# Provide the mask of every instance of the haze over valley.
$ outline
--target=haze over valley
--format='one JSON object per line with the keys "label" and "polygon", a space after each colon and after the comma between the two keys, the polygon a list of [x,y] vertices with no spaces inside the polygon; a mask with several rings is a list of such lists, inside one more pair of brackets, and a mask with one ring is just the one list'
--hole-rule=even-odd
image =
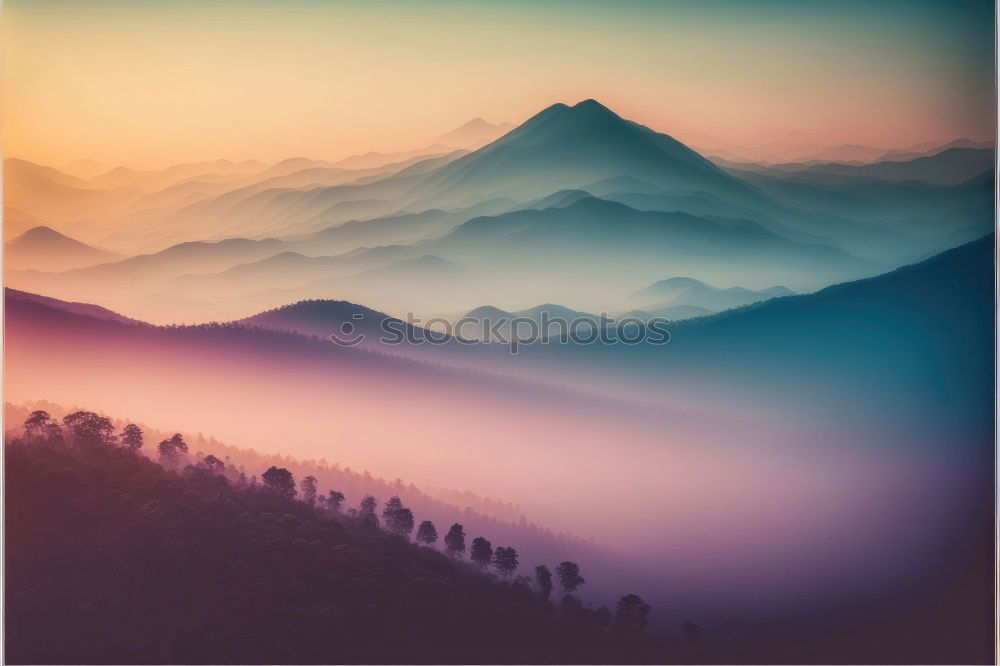
{"label": "haze over valley", "polygon": [[[3,169],[5,404],[9,496],[10,650],[24,663],[992,663],[995,133],[986,86],[986,16],[976,3],[848,3],[850,10],[722,1],[528,6],[470,2],[461,15],[438,3],[140,3],[121,8],[99,0],[63,12],[46,0],[14,3],[11,79]],[[103,642],[89,640],[112,626],[124,628]]]}

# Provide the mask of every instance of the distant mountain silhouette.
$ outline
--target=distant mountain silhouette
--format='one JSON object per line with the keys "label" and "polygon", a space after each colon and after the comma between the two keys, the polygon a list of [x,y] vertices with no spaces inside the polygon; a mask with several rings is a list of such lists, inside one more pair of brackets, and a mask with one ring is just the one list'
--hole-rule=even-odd
{"label": "distant mountain silhouette", "polygon": [[[639,209],[687,213],[710,218],[720,216],[750,220],[775,233],[798,242],[828,244],[887,267],[913,259],[914,253],[900,251],[910,243],[934,243],[925,249],[939,251],[948,245],[932,232],[920,233],[905,224],[915,213],[931,219],[951,219],[956,227],[979,214],[968,207],[971,200],[981,207],[986,198],[978,191],[969,195],[927,191],[937,185],[959,183],[982,172],[983,155],[970,159],[952,155],[953,148],[913,164],[831,165],[832,171],[849,170],[851,174],[832,181],[825,172],[826,165],[798,165],[793,177],[822,176],[837,206],[824,205],[824,197],[786,196],[787,187],[757,180],[760,174],[785,176],[788,172],[778,167],[747,165],[725,171],[675,139],[622,118],[593,99],[570,106],[561,103],[546,108],[498,140],[433,171],[402,197],[405,206],[450,208],[497,195],[521,200],[523,209],[562,190],[581,190],[622,202]],[[891,186],[905,182],[916,195],[936,202],[934,210],[896,193]],[[888,189],[871,188],[861,197],[841,193],[841,188],[872,184],[877,177]],[[887,217],[899,224],[885,225]]]}
{"label": "distant mountain silhouette", "polygon": [[351,156],[333,163],[333,166],[352,170],[361,169],[369,169],[381,167],[394,163],[413,160],[415,158],[428,158],[452,153],[455,149],[465,147],[446,143],[442,141],[436,141],[432,144],[423,148],[407,151],[386,153],[372,152]]}
{"label": "distant mountain silhouette", "polygon": [[481,118],[475,118],[465,123],[459,127],[437,137],[432,143],[459,148],[477,148],[504,135],[516,126],[512,123],[490,123]]}
{"label": "distant mountain silhouette", "polygon": [[127,281],[138,279],[167,279],[191,272],[208,272],[228,268],[235,264],[271,256],[282,249],[282,243],[275,239],[254,240],[238,238],[212,242],[197,241],[179,244],[153,254],[141,255],[115,262],[107,263],[77,270],[72,273],[73,279],[92,279],[108,281],[120,280]]}
{"label": "distant mountain silhouette", "polygon": [[[281,253],[294,253],[312,258],[322,254],[326,259],[349,252],[360,252],[382,246],[412,243],[447,231],[479,213],[501,212],[510,208],[512,202],[508,200],[494,200],[464,211],[427,210],[420,213],[408,213],[366,220],[355,220],[309,233],[294,235],[279,239],[269,238],[258,240],[233,238],[225,241],[202,241],[177,244],[156,253],[134,257],[113,267],[102,267],[86,273],[75,275],[73,279],[88,279],[110,275],[126,279],[172,278],[187,275],[233,270],[227,275],[234,280],[241,274],[249,275],[252,266],[239,268],[240,264],[260,263],[257,268],[267,268],[266,260]],[[363,261],[359,256],[354,264],[355,272],[372,267],[378,263],[372,261],[373,250]],[[323,262],[319,259],[308,263],[303,256],[300,261],[304,265],[309,263],[318,268]],[[280,282],[287,282],[291,276],[276,276]],[[311,280],[319,280],[323,275],[312,275]],[[289,257],[285,257],[283,266],[287,267]],[[410,256],[421,254],[417,249]],[[343,266],[350,262],[338,261]],[[387,250],[378,249],[380,255]]]}
{"label": "distant mountain silhouette", "polygon": [[142,190],[128,186],[110,185],[104,186],[69,175],[51,167],[16,158],[4,159],[3,177],[4,204],[54,224],[81,220],[90,216],[107,214],[143,195]]}
{"label": "distant mountain silhouette", "polygon": [[738,198],[758,199],[759,195],[675,139],[622,118],[595,100],[586,100],[573,106],[558,104],[548,107],[496,141],[439,169],[417,188],[417,192],[435,200],[459,200],[474,192],[516,193],[517,198],[538,198],[559,189],[569,189],[606,178],[632,176],[672,189],[706,191]]}
{"label": "distant mountain silhouette", "polygon": [[[777,199],[802,210],[814,211],[820,219],[830,216],[840,220],[851,220],[851,239],[832,226],[824,230],[818,226],[816,232],[838,239],[841,247],[850,247],[866,258],[882,257],[898,265],[978,238],[992,230],[994,213],[992,151],[955,149],[958,153],[950,151],[908,162],[882,162],[865,166],[837,165],[775,169],[752,166],[731,172]],[[950,182],[967,177],[964,181],[951,185],[933,184],[937,182]]]}
{"label": "distant mountain silhouette", "polygon": [[44,181],[65,188],[77,188],[84,189],[92,186],[85,180],[62,172],[54,168],[18,158],[7,158],[3,160],[5,182],[8,179],[40,182]]}
{"label": "distant mountain silhouette", "polygon": [[337,254],[363,246],[372,247],[377,245],[419,242],[438,236],[475,217],[482,215],[498,214],[509,210],[517,203],[511,199],[496,198],[465,208],[453,210],[430,209],[417,213],[402,213],[369,219],[348,221],[342,224],[330,225],[317,231],[287,238],[290,245],[312,253]]}
{"label": "distant mountain silhouette", "polygon": [[882,161],[872,164],[856,166],[833,163],[808,167],[805,171],[856,177],[876,178],[897,181],[916,180],[938,185],[958,185],[984,173],[992,171],[994,163],[994,151],[990,148],[952,147],[928,156],[920,156],[910,159],[903,157],[889,161]]}
{"label": "distant mountain silhouette", "polygon": [[[480,306],[468,312],[462,318],[466,320],[476,320],[476,323],[467,323],[461,330],[461,337],[483,340],[488,328],[490,331],[490,341],[496,342],[510,339],[514,336],[525,339],[568,335],[571,324],[574,331],[599,325],[599,316],[572,309],[552,302],[513,312],[502,310],[493,306]],[[533,327],[527,322],[533,322],[539,326]],[[499,341],[493,334],[499,335]]]}
{"label": "distant mountain silhouette", "polygon": [[874,161],[887,152],[888,148],[855,144],[844,144],[832,146],[825,146],[809,143],[785,142],[775,142],[761,146],[699,146],[698,149],[718,163],[757,163],[762,165],[795,162],[805,163],[812,161],[830,162],[834,161],[845,162],[868,163]]}
{"label": "distant mountain silhouette", "polygon": [[[171,289],[194,296],[199,294],[212,296],[217,299],[273,289],[292,289],[330,278],[345,277],[420,255],[420,249],[405,245],[388,245],[374,248],[361,247],[346,253],[333,256],[308,256],[292,251],[282,252],[261,260],[239,264],[217,273],[194,273],[181,276],[171,281]],[[305,247],[307,243],[295,244]]]}
{"label": "distant mountain silhouette", "polygon": [[726,270],[740,266],[767,280],[802,283],[801,278],[808,275],[809,283],[819,286],[833,281],[877,272],[877,267],[830,246],[798,243],[773,233],[750,221],[702,218],[678,212],[640,211],[622,204],[593,197],[584,197],[565,207],[516,211],[499,215],[472,219],[427,246],[436,254],[467,263],[527,265],[544,276],[553,271],[564,274],[581,271],[599,274],[604,270],[614,270],[615,261],[628,261],[636,272],[661,271],[666,261],[680,269],[694,270],[717,266]]}
{"label": "distant mountain silhouette", "polygon": [[29,269],[43,271],[60,271],[112,261],[120,259],[120,255],[85,244],[45,226],[39,226],[29,230],[5,244],[4,257],[6,269]]}
{"label": "distant mountain silhouette", "polygon": [[[16,229],[29,220],[68,230],[81,240],[99,239],[113,249],[167,249],[50,276],[63,267],[9,264],[10,285],[78,301],[97,293],[102,303],[145,319],[158,305],[133,310],[129,304],[153,296],[174,302],[157,321],[239,317],[283,302],[312,297],[358,300],[388,311],[454,312],[483,302],[518,303],[525,288],[545,287],[538,300],[578,303],[592,312],[609,303],[617,310],[663,310],[666,302],[617,303],[618,296],[663,276],[684,274],[715,284],[785,284],[801,292],[882,271],[978,237],[993,223],[990,169],[953,184],[983,166],[993,152],[966,141],[926,148],[926,156],[859,166],[814,164],[723,170],[677,140],[623,118],[593,99],[573,105],[554,104],[485,146],[423,159],[423,154],[357,172],[321,159],[291,158],[273,165],[217,160],[146,171],[117,167],[90,181],[16,159],[8,163],[8,202],[25,201],[24,217],[11,217]],[[391,261],[414,261],[428,254],[466,267],[465,279],[448,278],[444,269],[406,264],[391,269],[378,246],[403,246]],[[243,268],[287,251],[303,256]],[[337,256],[363,247],[372,249],[334,262],[312,258]],[[365,155],[380,163],[404,154]],[[627,277],[616,265],[624,261],[635,271]],[[478,120],[465,129],[489,129],[489,124]],[[207,241],[176,243],[194,235]]]}
{"label": "distant mountain silhouette", "polygon": [[[738,287],[727,289],[713,287],[692,278],[679,277],[660,281],[631,295],[626,301],[633,303],[646,303],[647,307],[638,307],[625,311],[617,311],[608,316],[610,320],[638,319],[645,322],[655,317],[673,320],[679,320],[709,315],[719,311],[777,297],[795,295],[789,288],[778,286],[755,291]],[[561,305],[549,303],[518,311],[507,311],[488,305],[478,307],[466,313],[463,317],[492,323],[506,322],[516,317],[541,322],[542,312],[546,313],[550,320],[559,318],[567,322],[579,320],[599,322],[599,315],[571,309]],[[502,326],[497,329],[505,334],[509,333],[509,327]]]}
{"label": "distant mountain silhouette", "polygon": [[[326,339],[332,334],[342,335],[345,340],[350,339],[357,334],[363,334],[373,343],[383,335],[383,325],[386,320],[390,320],[400,327],[414,329],[400,320],[364,306],[346,301],[323,300],[302,301],[264,312],[239,320],[235,323],[279,331],[291,331]],[[350,324],[350,330],[345,334],[341,327]]]}
{"label": "distant mountain silhouette", "polygon": [[88,181],[89,185],[96,188],[113,188],[125,186],[138,188],[146,191],[150,191],[172,185],[187,179],[198,177],[214,176],[231,177],[251,174],[267,168],[264,164],[255,160],[247,160],[240,162],[224,159],[218,160],[176,164],[161,170],[137,170],[122,166],[114,168]]}
{"label": "distant mountain silhouette", "polygon": [[540,317],[542,313],[546,313],[551,317],[560,317],[568,320],[576,318],[581,318],[596,319],[596,316],[585,312],[574,310],[558,304],[546,303],[526,309],[515,312],[516,316],[536,319]]}
{"label": "distant mountain silhouette", "polygon": [[905,149],[889,150],[874,162],[891,161],[899,161],[915,159],[920,157],[931,156],[938,154],[952,148],[994,149],[994,141],[978,141],[966,138],[958,138],[945,143],[931,142],[924,142]]}
{"label": "distant mountain silhouette", "polygon": [[645,311],[661,310],[673,306],[692,306],[707,311],[718,311],[749,304],[775,297],[793,295],[792,291],[784,287],[773,287],[766,290],[756,291],[738,287],[723,289],[711,286],[693,278],[677,277],[660,281],[631,295],[630,301],[638,304]]}

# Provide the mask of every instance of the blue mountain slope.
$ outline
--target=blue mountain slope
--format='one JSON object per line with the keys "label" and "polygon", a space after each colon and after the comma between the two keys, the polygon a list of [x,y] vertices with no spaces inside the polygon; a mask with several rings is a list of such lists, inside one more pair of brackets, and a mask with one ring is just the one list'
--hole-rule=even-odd
{"label": "blue mountain slope", "polygon": [[[731,172],[777,199],[802,209],[818,211],[906,234],[911,257],[926,253],[936,253],[951,245],[946,239],[953,233],[964,234],[963,243],[988,233],[994,224],[994,180],[991,166],[992,152],[979,150],[977,154],[988,154],[990,162],[984,166],[977,156],[970,165],[953,168],[944,160],[948,155],[935,155],[915,165],[909,162],[868,165],[874,167],[892,166],[891,175],[912,176],[909,180],[876,178],[863,168],[837,164],[840,170],[824,171],[815,169],[750,171],[737,169]],[[947,185],[936,184],[941,180],[955,183]]]}
{"label": "blue mountain slope", "polygon": [[794,292],[780,286],[758,291],[751,290],[741,287],[717,288],[700,281],[685,277],[675,277],[659,281],[635,293],[629,298],[630,302],[636,303],[646,310],[671,306],[694,306],[711,311],[718,311],[740,306],[747,305],[774,297],[792,295]]}
{"label": "blue mountain slope", "polygon": [[595,100],[587,100],[572,106],[557,104],[550,106],[498,140],[437,170],[414,191],[421,196],[455,198],[474,191],[479,193],[513,191],[530,198],[541,197],[559,189],[578,187],[605,179],[631,177],[672,190],[706,191],[738,199],[763,200],[763,196],[674,139],[622,118]]}
{"label": "blue mountain slope", "polygon": [[[835,285],[813,294],[780,298],[671,326],[671,341],[664,345],[591,345],[586,348],[553,345],[522,349],[518,361],[585,378],[607,377],[611,367],[627,392],[653,397],[682,399],[694,404],[739,404],[750,410],[766,410],[798,417],[809,414],[817,425],[837,422],[844,427],[886,429],[918,439],[933,438],[960,443],[989,441],[992,424],[994,237],[990,235],[921,262],[869,279]],[[899,438],[890,443],[906,444]]]}
{"label": "blue mountain slope", "polygon": [[726,270],[739,268],[745,274],[766,275],[768,281],[795,283],[813,288],[834,282],[878,273],[879,266],[861,260],[831,246],[794,242],[751,222],[703,218],[680,212],[639,211],[622,204],[592,197],[585,197],[565,207],[513,212],[497,216],[474,218],[427,246],[435,253],[461,261],[532,264],[532,270],[556,271],[589,262],[592,270],[599,273],[613,261],[624,261],[637,270],[653,270],[656,278],[671,266],[677,272],[683,267],[721,267]]}
{"label": "blue mountain slope", "polygon": [[907,160],[884,161],[865,165],[826,164],[807,167],[804,171],[811,173],[835,174],[856,178],[873,178],[894,181],[922,181],[940,185],[958,185],[982,174],[993,171],[995,155],[993,148],[981,148],[953,147],[931,156],[923,156]]}

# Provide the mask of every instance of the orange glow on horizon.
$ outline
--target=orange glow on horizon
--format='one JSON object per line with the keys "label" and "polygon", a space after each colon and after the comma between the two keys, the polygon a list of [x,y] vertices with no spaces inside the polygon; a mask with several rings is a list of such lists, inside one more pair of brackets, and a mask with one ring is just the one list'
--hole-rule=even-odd
{"label": "orange glow on horizon", "polygon": [[596,98],[623,115],[702,148],[731,147],[762,154],[780,144],[907,146],[918,141],[992,137],[992,84],[952,47],[963,37],[958,24],[931,26],[890,14],[858,17],[852,26],[821,15],[790,15],[777,22],[732,6],[714,11],[671,4],[655,10],[591,8],[571,13],[555,8],[469,6],[461,13],[433,2],[414,5],[213,2],[202,5],[99,2],[68,8],[48,0],[6,3],[4,24],[5,91],[3,109],[5,154],[59,167],[80,159],[145,168],[210,159],[277,161],[292,156],[333,159],[359,153],[416,149],[475,116],[494,122],[519,122],[552,103]]}

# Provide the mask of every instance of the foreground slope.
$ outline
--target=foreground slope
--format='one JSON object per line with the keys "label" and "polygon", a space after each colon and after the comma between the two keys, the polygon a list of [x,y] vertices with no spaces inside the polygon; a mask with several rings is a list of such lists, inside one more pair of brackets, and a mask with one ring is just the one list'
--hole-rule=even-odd
{"label": "foreground slope", "polygon": [[492,580],[436,551],[258,487],[235,483],[201,465],[172,473],[140,455],[118,448],[24,441],[7,446],[6,657],[16,663],[606,663],[664,660],[646,642],[616,640],[583,609],[560,613],[526,584]]}
{"label": "foreground slope", "polygon": [[[866,637],[848,661],[875,662],[900,654],[931,661],[983,661],[990,630],[980,609],[989,603],[992,477],[992,237],[894,272],[803,296],[792,296],[675,326],[667,345],[525,345],[502,366],[507,371],[645,399],[650,408],[626,410],[603,398],[562,396],[547,385],[500,381],[339,347],[306,337],[227,326],[164,328],[140,327],[82,317],[39,302],[8,297],[8,391],[73,403],[83,394],[104,409],[211,431],[261,448],[292,447],[299,456],[330,455],[433,485],[457,478],[487,494],[520,498],[532,517],[627,547],[636,565],[654,563],[662,580],[648,598],[675,626],[685,618],[668,615],[681,607],[740,645],[737,628],[763,647],[756,660],[808,662],[812,653],[795,652],[786,640],[796,621],[821,654],[844,654],[858,634]],[[318,331],[355,310],[319,306]],[[661,407],[669,399],[698,408],[687,413]],[[752,627],[756,617],[778,618],[768,628]],[[253,413],[253,423],[234,422],[232,414]]]}

